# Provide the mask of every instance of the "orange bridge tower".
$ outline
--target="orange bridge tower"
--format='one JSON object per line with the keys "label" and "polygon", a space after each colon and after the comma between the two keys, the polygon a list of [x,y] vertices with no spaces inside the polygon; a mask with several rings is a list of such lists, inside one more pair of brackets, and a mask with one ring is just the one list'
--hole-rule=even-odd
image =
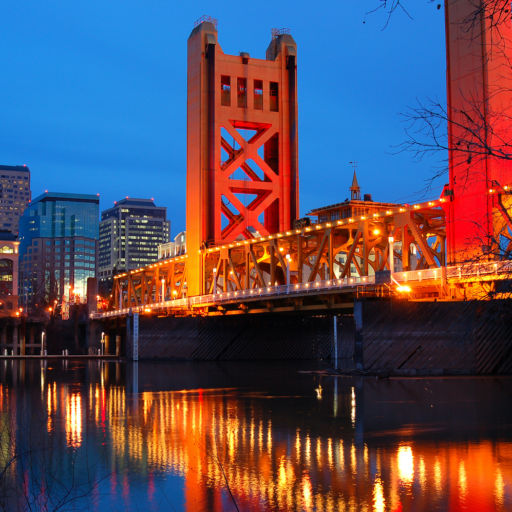
{"label": "orange bridge tower", "polygon": [[449,175],[449,184],[443,192],[451,200],[446,204],[448,264],[466,261],[510,257],[512,246],[512,234],[510,185],[512,181],[512,63],[512,25],[508,0],[447,0],[445,4],[446,18]]}
{"label": "orange bridge tower", "polygon": [[187,203],[186,222],[188,262],[187,267],[188,296],[202,294],[201,258],[200,249],[213,244],[218,245],[240,239],[266,235],[290,229],[298,214],[298,160],[296,43],[286,30],[273,30],[265,60],[252,58],[249,54],[225,55],[217,41],[216,21],[210,18],[199,19],[188,40],[187,164]]}

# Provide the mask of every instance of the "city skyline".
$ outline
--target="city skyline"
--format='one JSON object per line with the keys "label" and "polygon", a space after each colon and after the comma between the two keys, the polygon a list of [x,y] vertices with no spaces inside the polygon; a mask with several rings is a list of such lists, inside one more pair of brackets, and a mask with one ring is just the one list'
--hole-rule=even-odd
{"label": "city skyline", "polygon": [[[311,14],[302,7],[291,9],[289,2],[273,9],[271,18],[254,7],[235,9],[204,4],[173,9],[159,2],[142,7],[134,3],[123,4],[123,17],[116,16],[121,4],[58,6],[54,4],[2,7],[9,27],[2,36],[8,49],[5,69],[12,78],[5,86],[8,100],[4,105],[2,161],[8,165],[30,165],[34,195],[46,189],[67,192],[101,193],[101,210],[111,207],[120,196],[155,197],[156,203],[167,206],[173,224],[173,236],[185,227],[186,126],[186,40],[196,19],[205,12],[219,19],[219,42],[225,52],[248,51],[251,56],[262,58],[270,39],[270,27],[288,26],[298,46],[300,215],[316,207],[343,201],[353,173],[348,161],[359,161],[357,172],[362,189],[381,201],[411,202],[431,175],[430,163],[415,164],[409,154],[395,155],[392,147],[405,139],[399,115],[418,98],[433,96],[445,101],[444,17],[430,3],[414,6],[413,21],[398,12],[384,31],[385,16],[364,14],[374,6],[370,0],[363,6],[346,6]],[[26,34],[13,45],[7,43],[22,26]],[[425,197],[436,198],[444,181],[440,181]],[[171,13],[173,21],[172,30],[164,30]]]}

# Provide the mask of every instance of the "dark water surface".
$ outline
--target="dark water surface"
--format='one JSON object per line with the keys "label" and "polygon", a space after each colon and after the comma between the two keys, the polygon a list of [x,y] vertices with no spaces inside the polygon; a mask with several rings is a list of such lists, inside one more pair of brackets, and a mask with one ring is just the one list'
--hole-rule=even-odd
{"label": "dark water surface", "polygon": [[332,377],[309,371],[319,369],[318,363],[135,363],[0,361],[0,510],[183,511],[325,511],[329,512],[436,511],[512,511],[512,378],[409,378],[391,379]]}

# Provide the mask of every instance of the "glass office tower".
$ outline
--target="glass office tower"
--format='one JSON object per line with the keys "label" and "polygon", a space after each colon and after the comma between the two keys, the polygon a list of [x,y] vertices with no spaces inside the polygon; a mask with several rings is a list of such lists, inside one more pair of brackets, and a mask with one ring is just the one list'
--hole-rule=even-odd
{"label": "glass office tower", "polygon": [[99,224],[99,197],[95,195],[63,193],[44,193],[33,200],[21,217],[19,234],[20,300],[26,307],[33,308],[51,306],[59,304],[85,302],[87,297],[87,278],[96,276],[96,267]]}
{"label": "glass office tower", "polygon": [[157,261],[159,244],[169,242],[170,223],[166,217],[167,208],[155,206],[153,199],[126,198],[116,202],[114,207],[104,210],[101,215],[99,242],[99,254],[98,273],[100,287],[104,292],[109,290],[112,284],[112,279],[115,274],[124,271],[142,267]]}

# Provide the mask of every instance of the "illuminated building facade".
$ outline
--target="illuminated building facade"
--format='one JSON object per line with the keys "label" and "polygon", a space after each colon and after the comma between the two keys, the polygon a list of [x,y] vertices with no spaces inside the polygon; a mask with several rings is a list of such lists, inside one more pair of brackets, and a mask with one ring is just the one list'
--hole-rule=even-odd
{"label": "illuminated building facade", "polygon": [[29,307],[50,305],[55,303],[84,302],[86,298],[87,286],[87,278],[96,276],[96,267],[99,215],[99,197],[95,195],[64,193],[44,193],[32,201],[20,220],[20,298],[23,304]]}
{"label": "illuminated building facade", "polygon": [[166,207],[157,207],[152,199],[126,198],[116,202],[115,206],[102,212],[99,231],[99,256],[98,273],[103,289],[107,286],[115,273],[142,267],[158,260],[158,245],[169,242],[170,223],[167,219]]}
{"label": "illuminated building facade", "polygon": [[18,306],[18,249],[19,243],[16,236],[12,233],[8,231],[0,231],[0,316],[14,316]]}
{"label": "illuminated building facade", "polygon": [[19,220],[25,209],[29,203],[31,198],[30,185],[30,170],[26,165],[18,166],[12,166],[0,165],[0,231],[6,231],[18,235]]}
{"label": "illuminated building facade", "polygon": [[182,230],[174,239],[174,241],[162,244],[158,246],[158,259],[161,260],[183,255],[186,254],[186,232]]}

